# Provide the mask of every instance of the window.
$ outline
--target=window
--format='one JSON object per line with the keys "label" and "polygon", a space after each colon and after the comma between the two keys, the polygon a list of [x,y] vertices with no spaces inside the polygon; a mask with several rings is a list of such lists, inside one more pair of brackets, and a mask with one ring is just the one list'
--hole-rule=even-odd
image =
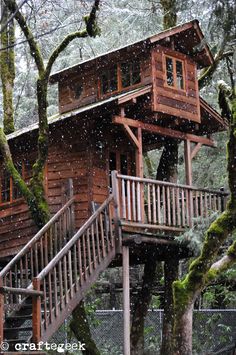
{"label": "window", "polygon": [[103,71],[100,77],[100,93],[102,96],[108,93],[119,91],[123,89],[139,83],[141,82],[140,65],[139,60],[134,62],[123,62]]}
{"label": "window", "polygon": [[[0,204],[4,204],[9,202],[13,202],[21,197],[21,194],[19,190],[15,184],[14,185],[13,179],[6,170],[7,169],[3,169],[0,178],[0,188],[1,192],[0,197]],[[20,175],[24,177],[23,171],[24,171],[22,162],[19,161],[15,163],[15,166]]]}
{"label": "window", "polygon": [[184,69],[184,62],[181,60],[171,57],[166,56],[165,58],[166,74],[166,82],[167,86],[169,86],[175,88],[179,90],[184,90],[185,88]]}
{"label": "window", "polygon": [[[13,179],[6,170],[7,169],[2,169],[0,177],[0,205],[7,203],[10,203],[17,200],[22,197],[20,190],[19,190],[15,184],[14,185]],[[19,161],[15,163],[15,166],[17,170],[26,182],[27,184],[29,180],[32,176],[32,164],[27,161],[23,162]]]}
{"label": "window", "polygon": [[68,86],[70,98],[72,100],[79,100],[81,97],[83,92],[83,88],[84,89],[82,84],[81,83],[71,82]]}
{"label": "window", "polygon": [[141,80],[140,71],[140,64],[137,60],[137,62],[127,63],[121,63],[121,78],[122,88],[124,88],[128,87],[132,85],[138,84]]}
{"label": "window", "polygon": [[101,94],[103,95],[110,92],[117,91],[118,87],[117,72],[117,68],[118,67],[114,66],[113,67],[104,71],[103,72],[101,76]]}

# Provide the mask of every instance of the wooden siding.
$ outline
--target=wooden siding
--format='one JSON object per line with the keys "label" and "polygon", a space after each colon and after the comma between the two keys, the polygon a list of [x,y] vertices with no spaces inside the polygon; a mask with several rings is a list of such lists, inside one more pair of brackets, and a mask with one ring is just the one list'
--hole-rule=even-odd
{"label": "wooden siding", "polygon": [[[84,69],[84,72],[79,71],[72,74],[64,78],[59,81],[59,112],[62,113],[67,112],[76,108],[88,105],[95,102],[100,99],[100,94],[98,89],[99,85],[98,80],[99,76],[103,70],[107,67],[108,68],[112,65],[114,65],[118,60],[130,62],[133,57],[130,57],[130,53],[129,53],[121,58],[118,58],[117,61],[106,62],[99,66],[87,69],[88,70]],[[141,56],[136,58],[140,60],[141,82],[135,85],[134,87],[137,87],[151,83],[152,78],[151,75],[151,64],[149,56]],[[83,89],[82,93],[79,99],[76,99],[74,93],[74,89],[77,85],[82,85]],[[104,95],[103,99],[113,95],[114,95],[114,91],[112,93]],[[122,92],[128,91],[133,88],[133,86],[127,88],[122,90]]]}
{"label": "wooden siding", "polygon": [[[91,201],[102,204],[108,196],[109,192],[109,151],[118,152],[133,152],[133,148],[129,143],[128,139],[122,130],[117,131],[112,124],[103,124],[89,136],[85,132],[92,131],[93,122],[82,121],[72,123],[67,123],[53,131],[53,135],[50,142],[46,173],[46,191],[51,213],[53,215],[60,209],[65,202],[65,198],[63,196],[65,184],[69,178],[73,178],[75,201],[75,220],[77,230],[87,220],[91,213]],[[37,229],[32,220],[29,212],[28,207],[23,198],[15,202],[4,206],[0,206],[0,258],[15,254],[36,234]],[[98,142],[108,142],[100,149]],[[17,147],[12,148],[13,155],[15,154]],[[36,149],[35,145],[32,149],[32,151]],[[128,172],[131,173],[131,167]]]}
{"label": "wooden siding", "polygon": [[[162,46],[158,46],[152,51],[153,89],[153,109],[154,111],[181,118],[200,123],[200,109],[198,87],[196,72],[196,65],[189,57],[185,55]],[[184,61],[185,90],[178,90],[171,87],[167,87],[165,80],[165,54]]]}

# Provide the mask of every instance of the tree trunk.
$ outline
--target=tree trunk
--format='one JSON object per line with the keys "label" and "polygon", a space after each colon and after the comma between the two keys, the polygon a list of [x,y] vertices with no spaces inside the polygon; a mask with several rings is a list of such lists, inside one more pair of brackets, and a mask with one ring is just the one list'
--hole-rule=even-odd
{"label": "tree trunk", "polygon": [[164,30],[166,30],[177,25],[177,20],[176,1],[177,0],[160,0],[163,12],[163,26]]}
{"label": "tree trunk", "polygon": [[[160,266],[160,261],[150,258],[146,263],[144,267],[143,282],[142,288],[137,296],[137,300],[134,307],[133,314],[133,318],[131,330],[131,351],[132,355],[140,355],[144,353],[144,322],[152,296],[152,287],[153,283],[157,277],[156,269],[159,264]],[[178,141],[171,139],[166,139],[166,141],[158,167],[156,176],[157,180],[161,180],[176,181],[177,175],[178,153]]]}
{"label": "tree trunk", "polygon": [[149,263],[148,261],[144,267],[143,279],[142,288],[138,296],[134,307],[132,327],[131,328],[131,355],[142,355],[144,352],[144,323],[145,319],[152,296],[152,290],[153,284],[156,279],[161,277],[160,274],[162,274],[162,269],[161,264],[156,261]]}
{"label": "tree trunk", "polygon": [[166,260],[164,266],[164,278],[165,282],[164,303],[164,316],[162,330],[162,342],[160,354],[163,355],[173,355],[173,345],[174,323],[174,305],[172,285],[174,281],[178,279],[178,269],[179,261],[176,259],[172,259],[170,260]]}
{"label": "tree trunk", "polygon": [[70,323],[70,328],[74,334],[77,340],[81,342],[81,343],[85,343],[85,347],[86,349],[83,353],[87,355],[100,355],[100,352],[92,338],[88,321],[83,301],[81,301],[74,311],[72,313],[72,319]]}
{"label": "tree trunk", "polygon": [[7,24],[8,19],[10,14],[7,7],[5,5],[3,0],[1,2],[1,12],[2,16],[1,29],[1,42],[0,63],[0,68],[2,85],[3,101],[3,122],[5,135],[14,132],[14,117],[13,98],[13,94],[15,74],[15,55],[14,51],[15,35],[15,31],[14,24],[13,20]]}
{"label": "tree trunk", "polygon": [[178,319],[175,324],[175,338],[174,351],[170,354],[179,355],[191,355],[192,353],[192,328],[193,306],[193,302],[191,302],[188,304],[179,311],[176,315],[177,319]]}

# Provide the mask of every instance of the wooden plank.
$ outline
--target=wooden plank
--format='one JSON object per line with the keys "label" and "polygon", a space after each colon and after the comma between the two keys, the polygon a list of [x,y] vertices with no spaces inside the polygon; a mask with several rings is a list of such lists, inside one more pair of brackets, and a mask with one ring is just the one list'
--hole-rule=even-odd
{"label": "wooden plank", "polygon": [[[34,296],[32,300],[32,324],[33,334],[32,339],[35,344],[38,344],[41,339],[41,301],[40,296]],[[33,287],[35,291],[40,291],[40,280],[36,278],[34,278],[33,281]]]}
{"label": "wooden plank", "polygon": [[190,140],[185,140],[184,144],[184,148],[185,164],[185,171],[186,181],[186,185],[192,186],[192,170],[191,153],[191,145]]}
{"label": "wooden plank", "polygon": [[139,148],[139,142],[135,135],[132,131],[130,127],[126,124],[124,124],[123,127],[126,134],[130,140],[133,145],[137,148]]}
{"label": "wooden plank", "polygon": [[[5,316],[4,307],[4,294],[0,292],[0,343],[1,345],[4,340],[4,320]],[[0,287],[3,287],[3,280],[4,279],[0,278]]]}

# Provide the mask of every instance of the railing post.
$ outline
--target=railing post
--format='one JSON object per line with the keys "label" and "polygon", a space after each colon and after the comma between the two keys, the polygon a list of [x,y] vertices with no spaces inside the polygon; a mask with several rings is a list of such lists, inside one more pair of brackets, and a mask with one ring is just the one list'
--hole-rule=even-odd
{"label": "railing post", "polygon": [[122,261],[123,271],[123,338],[124,346],[123,344],[124,355],[130,355],[130,285],[129,264],[129,247],[127,246],[123,246],[122,249],[122,255],[123,263]]}
{"label": "railing post", "polygon": [[[33,333],[33,337],[32,339],[35,344],[39,343],[39,342],[41,338],[41,297],[39,296],[33,296],[32,301],[32,323]],[[34,278],[33,281],[33,289],[37,291],[40,291],[40,279],[36,278]]]}
{"label": "railing post", "polygon": [[[71,214],[71,231],[72,233],[71,235],[72,237],[75,232],[75,218],[74,203],[73,203],[70,208]],[[73,198],[74,194],[74,189],[73,180],[74,179],[70,178],[68,180],[68,199],[71,200],[69,199]]]}
{"label": "railing post", "polygon": [[193,226],[193,192],[190,188],[189,191],[189,207],[188,205],[189,211],[189,223],[190,221],[189,225],[190,223],[189,227],[192,228]]}
{"label": "railing post", "polygon": [[[4,295],[1,291],[0,289],[0,343],[1,344],[3,342],[4,338],[3,330],[4,328]],[[0,278],[0,288],[3,286],[3,280],[4,279]]]}
{"label": "railing post", "polygon": [[113,171],[111,172],[112,182],[112,191],[114,198],[114,216],[115,236],[115,242],[116,252],[119,253],[121,252],[121,240],[122,236],[121,236],[120,217],[120,206],[119,187],[118,182],[117,171]]}

